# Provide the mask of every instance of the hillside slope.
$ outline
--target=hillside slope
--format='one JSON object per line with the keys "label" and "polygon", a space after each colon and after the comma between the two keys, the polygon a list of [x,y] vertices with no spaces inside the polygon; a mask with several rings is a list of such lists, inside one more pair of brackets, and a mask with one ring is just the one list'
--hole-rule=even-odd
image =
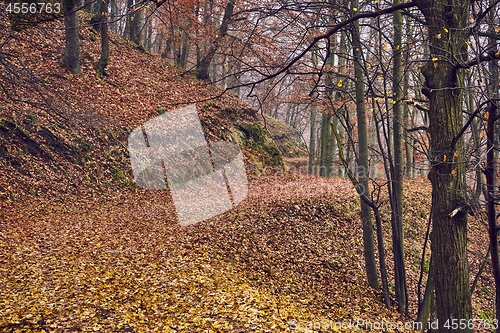
{"label": "hillside slope", "polygon": [[[50,22],[20,31],[9,31],[4,20],[0,32],[0,41],[6,41],[0,48],[0,133],[0,198],[16,200],[19,196],[47,194],[54,195],[77,192],[102,191],[113,186],[132,184],[132,176],[127,151],[127,137],[132,129],[165,112],[195,103],[208,141],[226,141],[238,143],[243,149],[246,164],[250,172],[260,172],[264,167],[282,167],[281,154],[255,110],[228,94],[205,82],[195,79],[191,74],[174,67],[158,57],[142,52],[133,44],[112,34],[110,48],[111,60],[108,69],[109,76],[101,78],[94,66],[99,57],[100,47],[99,35],[90,27],[81,28],[81,62],[82,74],[72,74],[60,64],[64,48],[64,35],[62,21]],[[81,25],[86,26],[86,19],[82,18]]]}

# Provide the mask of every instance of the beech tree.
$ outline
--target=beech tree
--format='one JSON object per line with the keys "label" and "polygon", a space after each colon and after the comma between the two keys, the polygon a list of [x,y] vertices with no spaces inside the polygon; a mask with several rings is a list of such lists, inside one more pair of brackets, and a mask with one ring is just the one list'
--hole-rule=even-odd
{"label": "beech tree", "polygon": [[[406,274],[404,258],[403,206],[403,186],[404,168],[403,145],[403,68],[402,59],[403,37],[403,23],[401,11],[396,11],[393,13],[394,31],[393,59],[393,131],[394,163],[391,163],[392,168],[391,177],[392,181],[391,202],[392,209],[391,214],[392,240],[393,244],[395,280],[395,292],[399,311],[406,314],[408,309],[407,297]],[[401,0],[394,0],[394,5],[399,5]]]}
{"label": "beech tree", "polygon": [[[454,318],[468,321],[471,317],[471,304],[469,282],[469,268],[467,254],[467,205],[465,175],[465,157],[463,151],[463,138],[458,135],[463,125],[462,103],[463,99],[462,90],[464,86],[464,71],[459,64],[467,63],[467,49],[470,2],[466,0],[442,1],[417,0],[416,3],[426,19],[430,51],[430,58],[422,68],[422,72],[425,78],[424,88],[429,99],[429,125],[431,164],[429,178],[432,184],[432,253],[434,264],[434,280],[436,296],[437,318],[442,325]],[[454,331],[441,325],[439,332]],[[471,332],[472,329],[467,328],[462,332]]]}
{"label": "beech tree", "polygon": [[[358,20],[354,20],[351,30],[354,59],[355,95],[356,109],[358,124],[358,162],[356,174],[363,189],[368,192],[368,175],[369,165],[368,160],[369,156],[366,118],[365,97],[364,74],[362,62],[363,62],[362,46]],[[366,271],[369,284],[375,289],[379,288],[376,265],[373,235],[373,227],[370,206],[363,200],[361,200],[361,215],[364,246],[364,252]],[[352,0],[351,6],[353,10],[359,8],[359,0]]]}

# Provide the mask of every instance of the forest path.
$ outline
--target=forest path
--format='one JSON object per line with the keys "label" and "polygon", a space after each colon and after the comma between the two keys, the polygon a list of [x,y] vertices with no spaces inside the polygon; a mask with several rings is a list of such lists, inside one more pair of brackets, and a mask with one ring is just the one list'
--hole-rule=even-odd
{"label": "forest path", "polygon": [[321,323],[322,331],[333,331],[332,324],[360,319],[376,322],[404,320],[392,310],[385,309],[378,300],[380,296],[368,287],[364,277],[357,197],[349,181],[340,179],[323,179],[309,176],[279,177],[252,178],[249,185],[249,195],[240,205],[222,215],[184,228],[177,223],[174,208],[164,191],[111,192],[96,198],[70,197],[59,203],[41,198],[2,208],[0,215],[0,310],[0,326],[19,322],[18,329],[46,327],[50,332],[204,332],[275,332],[290,331],[295,319],[299,328],[311,323]]}

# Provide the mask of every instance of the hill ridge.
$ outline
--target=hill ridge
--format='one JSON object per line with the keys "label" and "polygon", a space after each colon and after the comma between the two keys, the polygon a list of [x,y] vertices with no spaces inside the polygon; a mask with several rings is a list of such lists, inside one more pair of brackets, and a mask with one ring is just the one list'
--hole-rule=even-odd
{"label": "hill ridge", "polygon": [[[87,16],[81,13],[81,74],[72,74],[61,63],[64,41],[62,20],[44,23],[5,35],[7,30],[1,30],[0,39],[5,38],[6,42],[0,50],[0,54],[8,66],[0,66],[0,98],[3,102],[0,112],[0,198],[11,200],[20,195],[40,195],[49,192],[53,195],[91,190],[103,191],[108,187],[132,184],[132,177],[126,147],[126,139],[131,130],[152,118],[181,106],[195,103],[208,141],[232,141],[242,146],[247,168],[258,173],[268,167],[283,167],[281,153],[267,130],[263,130],[263,124],[255,110],[235,97],[206,82],[198,80],[189,73],[173,66],[163,59],[138,50],[136,45],[111,33],[109,76],[100,77],[94,65],[99,56],[100,48],[97,32],[86,24]],[[58,184],[58,189],[53,191],[50,182]]]}

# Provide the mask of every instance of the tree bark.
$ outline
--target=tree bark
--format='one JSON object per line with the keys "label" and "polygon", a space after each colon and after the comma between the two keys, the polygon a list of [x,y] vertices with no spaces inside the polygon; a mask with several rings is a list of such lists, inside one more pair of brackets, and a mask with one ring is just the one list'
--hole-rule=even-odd
{"label": "tree bark", "polygon": [[[497,188],[496,180],[497,176],[497,166],[498,154],[496,150],[497,130],[497,122],[498,110],[497,103],[499,96],[499,60],[492,60],[489,64],[489,70],[490,74],[488,87],[489,95],[491,100],[488,105],[487,138],[487,163],[485,172],[487,181],[487,211],[491,254],[492,270],[495,282],[495,313],[496,319],[500,319],[500,259],[498,235],[497,213],[495,195]],[[495,27],[493,23],[496,19],[494,11],[491,11],[489,16],[491,21],[490,26],[490,31],[494,32]],[[494,37],[489,37],[489,48],[495,49],[498,41]]]}
{"label": "tree bark", "polygon": [[[404,129],[406,159],[405,174],[407,178],[413,178],[415,165],[414,164],[415,159],[413,154],[415,141],[413,137],[407,130],[411,125],[412,113],[407,103],[404,103],[403,109],[404,107],[403,115],[405,130]],[[403,84],[403,96],[407,96],[407,92],[409,91],[409,87],[410,71],[405,71],[404,75]],[[406,22],[406,39],[407,43],[410,43],[409,39],[411,34],[411,24],[408,19]],[[407,65],[410,61],[410,55],[409,48],[405,48],[404,53],[404,60]]]}
{"label": "tree bark", "polygon": [[132,0],[128,0],[127,4],[128,6],[128,10],[132,12],[129,14],[127,19],[128,33],[127,38],[132,41],[138,45],[141,45],[141,28],[140,26],[142,18],[142,11],[137,9],[137,3]]}
{"label": "tree bark", "polygon": [[333,142],[332,141],[332,134],[331,125],[332,119],[331,115],[324,113],[322,114],[321,125],[320,153],[319,174],[323,177],[332,177],[333,159],[331,155],[332,151]]}
{"label": "tree bark", "polygon": [[[363,62],[362,49],[360,38],[359,22],[357,20],[351,27],[354,59],[355,91],[356,91],[356,106],[358,125],[358,132],[359,158],[356,173],[363,191],[366,196],[368,193],[368,172],[369,168],[368,159],[368,153],[367,131],[365,101],[364,74],[362,62]],[[363,240],[365,267],[368,282],[371,287],[378,290],[380,288],[378,280],[375,256],[373,233],[373,226],[371,214],[371,210],[367,203],[360,199],[361,203],[361,215],[363,234]],[[359,8],[359,0],[351,0],[351,8]]]}
{"label": "tree bark", "polygon": [[65,51],[63,57],[63,63],[75,73],[80,73],[80,65],[79,61],[80,47],[79,35],[78,22],[78,14],[77,10],[78,6],[78,0],[64,0],[63,3],[64,10],[65,32],[65,43],[66,41]]}
{"label": "tree bark", "polygon": [[197,78],[204,80],[209,80],[209,74],[210,64],[216,53],[218,49],[223,38],[227,35],[229,23],[231,17],[235,6],[235,0],[229,0],[226,6],[222,22],[217,36],[211,47],[209,49],[207,53],[203,58],[197,65]]}
{"label": "tree bark", "polygon": [[[415,0],[416,3],[425,17],[427,22],[431,59],[421,68],[425,79],[425,93],[429,100],[429,125],[431,169],[428,176],[432,185],[432,225],[431,246],[434,265],[433,280],[435,285],[437,316],[439,323],[438,332],[452,332],[451,320],[455,319],[468,321],[471,317],[471,298],[469,284],[469,270],[467,254],[467,210],[465,174],[465,162],[463,138],[457,136],[463,125],[462,110],[463,97],[461,91],[464,87],[463,70],[456,68],[457,62],[467,62],[467,27],[469,16],[470,0]],[[468,327],[460,332],[472,332]]]}
{"label": "tree bark", "polygon": [[109,45],[108,26],[107,22],[108,18],[108,5],[107,0],[100,0],[100,7],[99,11],[100,19],[101,44],[101,54],[100,58],[98,62],[98,68],[100,72],[103,76],[107,75],[105,70],[109,62]]}
{"label": "tree bark", "polygon": [[310,110],[310,136],[309,143],[310,141],[309,150],[308,173],[309,175],[315,174],[314,165],[315,165],[315,161],[316,141],[315,142],[316,134],[316,114],[317,106],[316,104],[312,104]]}
{"label": "tree bark", "polygon": [[119,28],[119,23],[117,20],[117,16],[119,11],[118,8],[116,1],[117,0],[110,0],[111,8],[110,19],[110,23],[108,24],[111,31],[118,32]]}
{"label": "tree bark", "polygon": [[[394,161],[392,181],[392,198],[391,203],[392,207],[391,222],[394,259],[395,291],[399,313],[407,313],[408,308],[407,295],[406,274],[404,256],[403,208],[403,181],[404,173],[403,140],[402,124],[403,122],[403,90],[402,39],[402,16],[400,11],[393,12],[394,34],[393,67],[393,129]],[[399,5],[401,0],[394,0],[393,5]]]}
{"label": "tree bark", "polygon": [[179,47],[177,51],[175,62],[176,65],[184,69],[188,68],[187,67],[188,59],[190,48],[190,43],[188,34],[184,31],[182,31],[181,34],[181,39]]}
{"label": "tree bark", "polygon": [[422,304],[419,304],[419,309],[417,319],[416,321],[422,323],[423,328],[420,332],[425,332],[426,323],[430,321],[431,315],[431,304],[432,296],[434,292],[433,275],[433,268],[432,257],[430,260],[427,280],[425,292]]}

